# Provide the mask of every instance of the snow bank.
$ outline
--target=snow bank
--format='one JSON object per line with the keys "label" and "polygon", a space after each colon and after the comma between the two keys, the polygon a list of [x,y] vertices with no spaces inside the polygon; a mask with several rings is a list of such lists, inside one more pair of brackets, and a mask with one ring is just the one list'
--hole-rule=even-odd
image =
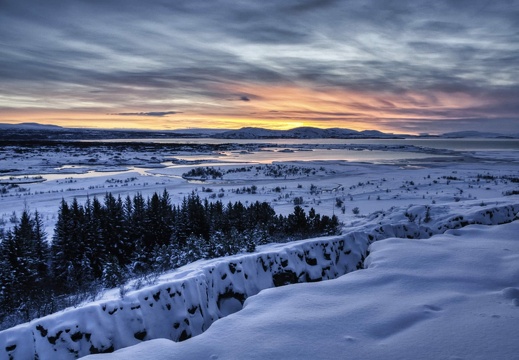
{"label": "snow bank", "polygon": [[[91,354],[109,352],[136,344],[146,340],[163,338],[181,341],[203,333],[218,319],[242,309],[243,304],[247,298],[265,289],[294,283],[313,282],[336,278],[361,267],[369,245],[373,241],[395,236],[403,238],[421,238],[474,223],[491,225],[510,222],[517,218],[519,203],[465,211],[464,215],[453,215],[440,206],[429,211],[438,219],[427,224],[411,221],[400,210],[383,219],[374,217],[373,224],[361,231],[354,231],[342,236],[307,240],[285,244],[265,246],[260,252],[202,262],[193,270],[180,269],[168,280],[164,280],[159,284],[126,295],[123,299],[102,301],[55,314],[0,332],[0,360],[15,359],[71,359]],[[407,214],[415,212],[423,218],[426,208],[422,206],[407,210]]]}
{"label": "snow bank", "polygon": [[441,234],[448,230],[461,228],[470,225],[498,225],[513,221],[519,218],[519,204],[514,202],[488,205],[482,205],[481,202],[474,201],[455,206],[443,205],[425,205],[411,206],[404,211],[396,209],[376,214],[369,220],[367,225],[363,225],[358,229],[369,232],[372,240],[379,240],[394,237],[417,239],[427,238],[433,235]]}
{"label": "snow bank", "polygon": [[368,239],[366,234],[353,233],[345,236],[287,244],[274,250],[211,261],[184,277],[143,289],[127,295],[122,299],[90,304],[81,308],[71,309],[0,332],[0,359],[54,359],[70,359],[90,354],[109,352],[135,344],[144,340],[163,338],[181,341],[204,332],[215,320],[241,309],[245,299],[264,289],[291,283],[317,281],[334,278],[358,268],[367,250]]}
{"label": "snow bank", "polygon": [[199,360],[214,359],[373,359],[443,359],[500,360],[517,359],[519,352],[519,282],[519,221],[510,224],[495,226],[474,225],[422,240],[392,238],[372,244],[370,254],[366,261],[367,268],[330,281],[269,289],[247,300],[243,310],[218,321],[209,330],[197,337],[180,343],[164,340],[155,340],[107,355],[90,356],[92,360],[110,359],[114,360],[179,359]]}

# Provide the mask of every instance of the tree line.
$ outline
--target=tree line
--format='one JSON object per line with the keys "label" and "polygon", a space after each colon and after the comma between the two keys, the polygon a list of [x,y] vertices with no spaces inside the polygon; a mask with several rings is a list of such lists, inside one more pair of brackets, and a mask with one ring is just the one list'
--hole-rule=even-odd
{"label": "tree line", "polygon": [[336,216],[321,216],[312,208],[307,215],[302,207],[296,206],[293,213],[286,216],[277,214],[267,202],[256,202],[249,204],[202,200],[197,194],[193,193],[184,198],[180,204],[174,206],[166,189],[162,194],[155,193],[146,199],[140,194],[123,198],[107,193],[102,200],[94,197],[81,204],[74,198],[70,203],[62,199],[58,212],[52,241],[48,244],[41,217],[37,211],[32,214],[24,210],[18,223],[3,235],[0,245],[0,321],[8,325],[48,314],[70,304],[80,294],[92,294],[103,288],[111,288],[120,286],[129,279],[163,272],[203,258],[211,258],[254,251],[257,245],[337,233],[339,224]]}

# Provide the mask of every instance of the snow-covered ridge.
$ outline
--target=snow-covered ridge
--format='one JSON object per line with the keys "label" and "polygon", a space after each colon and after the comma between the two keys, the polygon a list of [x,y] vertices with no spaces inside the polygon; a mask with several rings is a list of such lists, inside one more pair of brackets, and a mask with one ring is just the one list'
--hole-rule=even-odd
{"label": "snow-covered ridge", "polygon": [[71,359],[94,353],[111,351],[138,343],[143,340],[162,338],[182,340],[202,333],[216,320],[240,309],[245,299],[266,288],[293,283],[332,279],[361,267],[371,242],[389,237],[422,238],[471,224],[492,225],[506,223],[519,218],[519,202],[498,205],[470,207],[456,214],[441,206],[432,206],[428,209],[433,220],[426,219],[427,207],[419,206],[404,210],[395,210],[391,215],[381,214],[372,218],[370,224],[342,236],[306,240],[286,244],[270,245],[255,253],[202,262],[198,267],[180,269],[172,274],[171,279],[162,281],[157,285],[127,294],[123,299],[101,301],[75,309],[71,309],[0,332],[0,359]]}
{"label": "snow-covered ridge", "polygon": [[143,340],[165,338],[180,341],[202,333],[216,320],[240,309],[245,299],[264,289],[291,283],[331,279],[356,269],[360,266],[368,244],[367,234],[353,233],[345,236],[286,244],[275,249],[253,254],[208,261],[202,266],[177,279],[131,293],[120,300],[105,301],[51,315],[5,331],[0,332],[0,359],[33,359],[38,355],[40,359],[71,359],[93,353],[108,352],[135,344]]}

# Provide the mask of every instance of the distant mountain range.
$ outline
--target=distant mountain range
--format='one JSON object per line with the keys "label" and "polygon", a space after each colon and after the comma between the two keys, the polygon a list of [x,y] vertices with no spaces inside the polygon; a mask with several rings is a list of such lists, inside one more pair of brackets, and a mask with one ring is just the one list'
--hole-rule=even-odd
{"label": "distant mountain range", "polygon": [[323,129],[311,127],[300,127],[288,130],[272,130],[260,128],[247,127],[237,130],[231,130],[215,135],[216,138],[233,139],[264,139],[279,138],[308,139],[331,138],[337,138],[354,139],[358,138],[362,139],[371,138],[402,138],[410,136],[408,135],[396,135],[391,133],[389,134],[374,130],[357,131],[349,129],[335,128]]}
{"label": "distant mountain range", "polygon": [[414,135],[404,134],[385,133],[377,130],[369,130],[359,131],[342,128],[335,128],[323,129],[311,127],[300,127],[288,130],[274,130],[250,127],[247,127],[236,130],[231,130],[216,134],[213,137],[225,139],[271,139],[278,138],[301,139],[335,138],[344,139],[391,139],[414,138],[447,138],[451,139],[456,138],[508,138],[512,139],[515,138],[519,139],[519,134],[511,134],[487,133],[475,131],[469,131],[451,132],[438,135],[422,135],[418,136]]}
{"label": "distant mountain range", "polygon": [[135,139],[148,139],[157,138],[161,139],[174,138],[210,138],[217,134],[228,131],[224,129],[192,129],[170,130],[148,130],[126,129],[105,129],[83,128],[70,128],[53,125],[35,123],[29,122],[30,123],[10,124],[0,124],[0,140],[9,141],[44,141],[49,140],[53,141],[60,140],[77,140],[126,139],[130,140]]}
{"label": "distant mountain range", "polygon": [[0,129],[13,129],[20,128],[18,129],[37,130],[54,130],[65,129],[57,125],[54,125],[42,124],[31,122],[25,122],[27,123],[11,124],[1,124],[0,122]]}
{"label": "distant mountain range", "polygon": [[0,123],[0,129],[17,130],[56,131],[90,132],[103,132],[110,133],[114,132],[119,133],[152,133],[157,135],[174,133],[180,135],[195,135],[199,136],[204,135],[211,135],[227,131],[229,129],[217,129],[197,128],[189,129],[167,130],[149,130],[127,129],[108,129],[86,128],[74,128],[62,127],[57,125],[41,124],[33,122],[24,122],[26,123],[12,124],[4,124]]}
{"label": "distant mountain range", "polygon": [[439,135],[422,135],[418,136],[405,134],[386,133],[375,130],[358,131],[344,128],[332,128],[324,129],[312,127],[300,127],[288,130],[273,130],[261,128],[247,127],[236,130],[198,128],[194,129],[166,130],[104,129],[72,128],[30,122],[17,124],[0,124],[0,139],[7,140],[64,140],[115,139],[186,138],[204,138],[237,139],[321,139],[329,138],[344,139],[392,139],[415,138],[446,138],[450,139],[461,138],[484,138],[497,139],[502,138],[519,139],[519,134],[510,134],[488,133],[473,131],[450,132]]}
{"label": "distant mountain range", "polygon": [[443,138],[496,138],[494,139],[503,138],[519,138],[519,133],[515,134],[508,134],[506,135],[498,133],[487,133],[476,131],[460,131],[458,132],[451,132],[440,135]]}

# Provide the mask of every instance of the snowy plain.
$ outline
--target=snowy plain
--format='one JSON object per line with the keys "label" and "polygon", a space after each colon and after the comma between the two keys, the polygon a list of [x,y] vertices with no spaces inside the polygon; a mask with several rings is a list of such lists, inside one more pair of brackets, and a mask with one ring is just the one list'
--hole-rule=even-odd
{"label": "snowy plain", "polygon": [[[174,203],[193,191],[210,200],[253,202],[268,201],[278,213],[291,213],[296,198],[307,211],[312,207],[322,214],[338,216],[343,225],[342,236],[260,247],[256,254],[198,262],[162,275],[152,287],[130,292],[121,300],[119,289],[107,290],[97,301],[0,332],[0,359],[30,359],[37,353],[40,359],[69,358],[86,355],[95,340],[95,348],[101,351],[120,341],[113,349],[139,344],[102,357],[151,359],[324,358],[514,359],[518,353],[519,274],[518,219],[519,205],[519,149],[475,149],[459,151],[402,146],[388,148],[375,145],[349,147],[317,144],[268,146],[235,144],[217,148],[186,145],[172,149],[156,147],[84,147],[0,149],[0,184],[7,189],[1,196],[0,221],[8,229],[12,212],[39,210],[51,238],[60,200],[76,197],[80,202],[94,196],[102,197],[107,191],[124,197],[139,192],[146,196],[167,189]],[[228,262],[248,261],[257,264],[267,254],[276,260],[262,273],[248,265],[242,269],[252,280],[213,284],[215,304],[205,304],[212,316],[200,316],[202,306],[196,295],[186,300],[174,316],[169,318],[162,311],[127,315],[95,318],[94,314],[130,307],[148,305],[144,299],[167,289],[190,279],[210,279],[204,270],[225,267],[219,274],[232,278]],[[332,279],[318,283],[298,284],[275,288],[274,276],[288,269],[304,276],[296,282]],[[211,166],[224,174],[218,179],[184,179],[181,175],[196,166]],[[178,343],[156,338],[174,338],[185,329],[194,338]],[[72,327],[80,328],[91,340],[71,341]],[[62,331],[53,344],[35,328],[43,323],[49,338]],[[183,319],[191,319],[191,325],[169,329]],[[329,263],[333,251],[348,256]],[[356,271],[370,245],[370,253],[360,270]],[[317,251],[324,242],[332,251]],[[346,241],[347,250],[340,249],[340,240]]]}

